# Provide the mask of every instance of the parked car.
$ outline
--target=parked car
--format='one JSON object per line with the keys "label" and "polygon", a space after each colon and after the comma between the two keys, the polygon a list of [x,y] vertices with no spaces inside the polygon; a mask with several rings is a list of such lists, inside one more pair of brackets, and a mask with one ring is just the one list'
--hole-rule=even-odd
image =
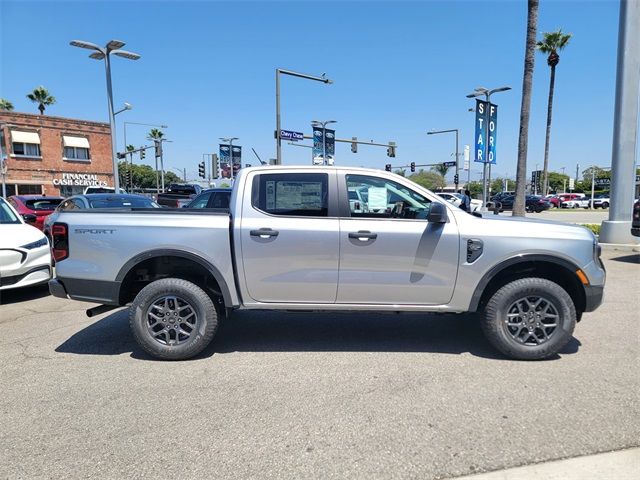
{"label": "parked car", "polygon": [[561,204],[561,208],[569,209],[573,209],[582,208],[586,209],[590,208],[591,201],[591,197],[583,197],[581,198],[575,198],[571,200],[563,201]]}
{"label": "parked car", "polygon": [[[543,198],[539,196],[533,195],[525,195],[525,211],[533,213],[533,212],[538,213],[551,208],[551,204]],[[512,210],[515,198],[515,195],[512,195],[501,198],[503,199],[498,201],[503,205],[499,211]]]}
{"label": "parked car", "polygon": [[[52,295],[103,304],[88,310],[89,316],[130,304],[130,324],[134,338],[145,351],[159,359],[174,360],[190,358],[202,351],[214,338],[220,317],[238,309],[418,312],[483,312],[482,327],[489,341],[508,357],[531,360],[552,357],[569,342],[578,318],[601,305],[605,279],[597,240],[590,230],[576,225],[500,216],[486,218],[471,216],[406,178],[374,169],[279,166],[242,168],[234,184],[229,212],[160,209],[156,211],[63,211],[54,225],[53,249],[56,259],[56,277],[49,284]],[[347,192],[348,186],[367,193],[366,212],[352,211]]]}
{"label": "parked car", "polygon": [[7,200],[10,205],[21,215],[33,214],[37,217],[33,225],[42,231],[45,218],[52,213],[55,209],[64,199],[64,197],[56,196],[32,195],[18,195],[14,196],[10,196]]}
{"label": "parked car", "polygon": [[564,193],[562,194],[558,194],[553,198],[548,201],[556,208],[561,208],[561,203],[567,201],[586,197],[584,193]]}
{"label": "parked car", "polygon": [[596,209],[600,208],[605,209],[609,208],[610,204],[610,198],[609,194],[599,194],[601,195],[596,195],[594,198],[593,204],[593,208]]}
{"label": "parked car", "polygon": [[62,212],[71,210],[94,209],[121,209],[128,210],[135,209],[162,208],[156,202],[144,196],[135,194],[84,194],[70,197],[62,201],[54,211],[45,220],[43,227],[43,231],[48,238],[51,238],[52,226]]}
{"label": "parked car", "polygon": [[[97,186],[88,186],[84,189],[83,194],[106,193],[115,193],[115,188],[113,187]],[[119,193],[122,194],[127,194],[127,193],[123,188],[119,188]]]}
{"label": "parked car", "polygon": [[5,290],[39,284],[48,281],[51,277],[51,254],[48,240],[41,231],[28,224],[36,222],[36,215],[29,213],[20,215],[4,198],[0,197],[0,290]]}
{"label": "parked car", "polygon": [[631,231],[632,235],[640,237],[640,199],[636,199],[633,207],[632,218],[632,226]]}
{"label": "parked car", "polygon": [[[437,195],[453,204],[454,206],[459,207],[462,203],[464,195],[457,193],[438,192]],[[482,201],[477,199],[471,198],[471,212],[479,211],[482,207]]]}
{"label": "parked car", "polygon": [[183,206],[183,208],[196,209],[223,209],[228,210],[232,191],[230,188],[214,188],[205,190],[196,197],[189,203]]}
{"label": "parked car", "polygon": [[162,206],[172,208],[180,208],[188,204],[197,196],[202,192],[202,187],[197,184],[170,184],[165,193],[161,193],[157,195],[157,202]]}

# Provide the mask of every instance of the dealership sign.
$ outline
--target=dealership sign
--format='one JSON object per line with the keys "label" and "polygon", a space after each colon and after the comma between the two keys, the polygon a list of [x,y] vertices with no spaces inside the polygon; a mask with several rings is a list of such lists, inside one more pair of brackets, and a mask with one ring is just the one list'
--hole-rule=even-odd
{"label": "dealership sign", "polygon": [[105,187],[109,184],[105,181],[98,180],[97,175],[95,174],[69,173],[62,173],[62,178],[53,178],[53,185],[58,186],[62,185],[65,186],[100,186]]}
{"label": "dealership sign", "polygon": [[475,162],[484,163],[496,164],[496,148],[497,126],[497,105],[482,100],[476,99],[475,139]]}

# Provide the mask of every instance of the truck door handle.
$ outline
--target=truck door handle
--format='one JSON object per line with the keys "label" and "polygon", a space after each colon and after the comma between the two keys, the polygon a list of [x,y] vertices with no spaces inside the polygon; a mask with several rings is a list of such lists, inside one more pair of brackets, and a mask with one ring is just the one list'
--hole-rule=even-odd
{"label": "truck door handle", "polygon": [[369,231],[359,231],[357,232],[350,232],[348,235],[350,239],[356,239],[365,242],[369,240],[373,240],[377,238],[377,234]]}
{"label": "truck door handle", "polygon": [[250,236],[264,238],[264,239],[272,237],[277,237],[279,233],[278,231],[273,230],[269,228],[260,228],[262,229],[255,230],[251,230],[250,232]]}

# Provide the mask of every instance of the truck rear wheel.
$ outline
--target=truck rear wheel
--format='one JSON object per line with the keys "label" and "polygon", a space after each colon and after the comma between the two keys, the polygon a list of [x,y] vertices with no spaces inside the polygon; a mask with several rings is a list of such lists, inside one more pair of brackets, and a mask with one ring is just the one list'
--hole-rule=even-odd
{"label": "truck rear wheel", "polygon": [[486,306],[482,323],[483,330],[490,343],[500,351],[511,358],[523,360],[536,360],[548,358],[559,352],[570,341],[576,322],[576,311],[572,299],[560,285],[542,278],[524,278],[508,283],[495,292]]}
{"label": "truck rear wheel", "polygon": [[156,358],[164,360],[185,360],[198,354],[210,343],[216,332],[218,324],[217,312],[210,297],[198,286],[188,281],[175,278],[167,278],[152,282],[141,290],[134,300],[130,310],[130,326],[137,342],[146,352]]}

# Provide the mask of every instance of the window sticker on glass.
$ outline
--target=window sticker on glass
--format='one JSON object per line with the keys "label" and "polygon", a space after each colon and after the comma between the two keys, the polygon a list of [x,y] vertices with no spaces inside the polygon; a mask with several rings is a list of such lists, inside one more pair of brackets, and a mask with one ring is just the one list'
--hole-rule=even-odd
{"label": "window sticker on glass", "polygon": [[294,210],[317,209],[322,204],[321,200],[322,184],[318,182],[278,182],[276,192],[276,209],[289,209]]}
{"label": "window sticker on glass", "polygon": [[267,210],[273,210],[275,207],[275,181],[267,181],[266,184],[266,206]]}
{"label": "window sticker on glass", "polygon": [[368,187],[368,204],[369,210],[376,211],[380,210],[385,211],[387,207],[387,187]]}

